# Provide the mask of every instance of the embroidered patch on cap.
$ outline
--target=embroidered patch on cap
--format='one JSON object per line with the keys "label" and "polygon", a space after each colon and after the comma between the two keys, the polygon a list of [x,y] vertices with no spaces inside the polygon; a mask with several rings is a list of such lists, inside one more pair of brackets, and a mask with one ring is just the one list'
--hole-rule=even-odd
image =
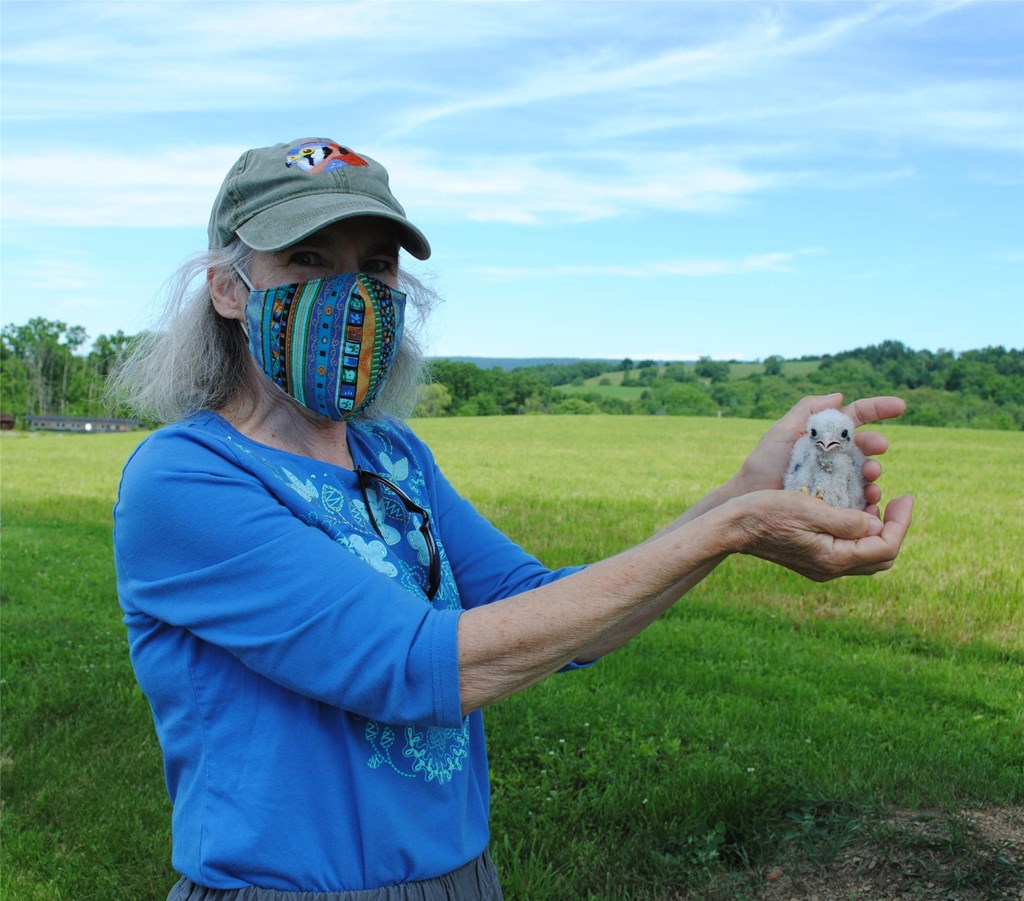
{"label": "embroidered patch on cap", "polygon": [[300,170],[309,174],[317,174],[351,166],[365,166],[369,164],[354,152],[333,142],[318,141],[302,143],[288,150],[286,158],[286,167],[297,166]]}

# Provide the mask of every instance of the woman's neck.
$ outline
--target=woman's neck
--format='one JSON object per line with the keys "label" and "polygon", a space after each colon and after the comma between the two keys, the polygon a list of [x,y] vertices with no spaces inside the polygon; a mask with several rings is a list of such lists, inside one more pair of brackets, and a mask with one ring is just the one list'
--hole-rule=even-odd
{"label": "woman's neck", "polygon": [[346,423],[329,420],[308,411],[273,385],[261,384],[245,399],[236,398],[217,411],[237,430],[253,440],[266,445],[349,469],[354,469],[354,462],[348,447]]}

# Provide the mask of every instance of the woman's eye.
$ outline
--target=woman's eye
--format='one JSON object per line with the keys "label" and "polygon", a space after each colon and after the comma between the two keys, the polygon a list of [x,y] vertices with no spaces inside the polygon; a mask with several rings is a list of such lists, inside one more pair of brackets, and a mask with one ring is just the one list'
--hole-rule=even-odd
{"label": "woman's eye", "polygon": [[373,275],[390,274],[396,269],[396,263],[394,260],[382,258],[375,258],[362,262],[361,267],[362,271]]}
{"label": "woman's eye", "polygon": [[300,266],[313,267],[323,265],[323,261],[319,254],[311,251],[300,251],[292,254],[289,259],[289,263]]}

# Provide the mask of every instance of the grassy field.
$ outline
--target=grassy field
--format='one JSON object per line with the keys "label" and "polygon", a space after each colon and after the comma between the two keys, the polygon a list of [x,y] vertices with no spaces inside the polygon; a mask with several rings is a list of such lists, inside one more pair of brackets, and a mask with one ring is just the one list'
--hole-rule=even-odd
{"label": "grassy field", "polygon": [[[487,715],[493,782],[493,849],[508,899],[755,898],[779,859],[822,867],[866,843],[906,868],[931,860],[919,884],[945,898],[1016,898],[1024,875],[998,834],[983,841],[968,831],[962,810],[1018,810],[1024,803],[1024,511],[1024,434],[890,427],[884,490],[917,495],[916,521],[894,571],[820,586],[748,558],[732,559],[631,645],[585,672],[558,677],[492,708]],[[2,846],[0,896],[14,900],[162,899],[175,878],[169,867],[169,808],[147,704],[133,682],[114,588],[109,521],[120,467],[140,436],[8,434],[2,436]],[[415,423],[454,483],[496,523],[552,566],[595,559],[642,540],[734,470],[766,424],[748,420],[594,416],[422,420]],[[912,809],[943,825],[943,850],[923,849],[893,816]]]}

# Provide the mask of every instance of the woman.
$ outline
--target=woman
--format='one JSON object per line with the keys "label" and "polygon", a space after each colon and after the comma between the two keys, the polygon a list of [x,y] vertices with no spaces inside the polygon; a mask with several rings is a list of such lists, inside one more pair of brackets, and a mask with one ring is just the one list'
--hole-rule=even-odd
{"label": "woman", "polygon": [[[488,853],[488,781],[481,708],[566,668],[583,665],[620,646],[652,622],[730,553],[755,554],[818,580],[891,567],[910,522],[910,497],[890,503],[884,524],[879,518],[878,463],[867,460],[866,511],[837,509],[780,488],[791,448],[810,412],[839,406],[839,395],[805,399],[771,429],[737,474],[648,542],[588,567],[550,571],[487,523],[448,483],[429,451],[398,419],[417,383],[419,353],[404,326],[405,304],[421,302],[423,292],[399,271],[399,248],[425,260],[430,246],[391,193],[381,165],[329,140],[310,139],[248,151],[230,172],[213,207],[202,287],[189,292],[189,271],[179,278],[166,321],[123,367],[116,384],[139,412],[173,423],[143,442],[126,465],[114,519],[119,590],[136,674],[152,705],[173,803],[173,864],[183,874],[170,899],[296,899],[311,891],[326,899],[501,898]],[[874,398],[844,408],[857,425],[900,415],[905,405],[897,398]],[[867,455],[885,452],[884,437],[864,431],[857,440]]]}

